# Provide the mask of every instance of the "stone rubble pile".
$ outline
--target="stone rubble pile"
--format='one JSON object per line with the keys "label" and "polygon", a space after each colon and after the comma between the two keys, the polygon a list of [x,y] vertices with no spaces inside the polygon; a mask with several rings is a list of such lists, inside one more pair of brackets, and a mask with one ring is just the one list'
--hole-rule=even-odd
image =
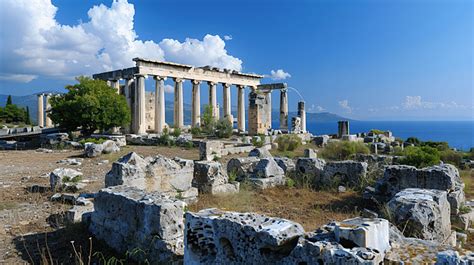
{"label": "stone rubble pile", "polygon": [[120,148],[115,141],[111,140],[107,140],[102,143],[103,144],[98,144],[90,142],[85,143],[84,148],[84,155],[89,158],[96,157],[102,154],[106,154],[118,152],[120,151]]}
{"label": "stone rubble pile", "polygon": [[75,191],[84,188],[86,184],[80,183],[83,173],[78,171],[74,169],[66,168],[57,168],[49,174],[50,182],[50,186],[52,191],[61,190],[68,190]]}

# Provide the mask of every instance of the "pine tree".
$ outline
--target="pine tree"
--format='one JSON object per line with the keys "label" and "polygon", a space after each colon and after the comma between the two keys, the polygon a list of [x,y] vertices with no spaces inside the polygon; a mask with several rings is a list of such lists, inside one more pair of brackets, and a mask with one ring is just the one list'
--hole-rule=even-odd
{"label": "pine tree", "polygon": [[26,114],[25,123],[29,125],[31,124],[30,113],[28,105],[26,108]]}
{"label": "pine tree", "polygon": [[12,99],[10,94],[7,99],[6,106],[11,105],[12,105]]}

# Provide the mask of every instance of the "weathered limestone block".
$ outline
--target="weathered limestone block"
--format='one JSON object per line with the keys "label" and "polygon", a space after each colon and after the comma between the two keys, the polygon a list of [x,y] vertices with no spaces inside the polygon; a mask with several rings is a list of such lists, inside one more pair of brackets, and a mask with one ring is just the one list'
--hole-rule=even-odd
{"label": "weathered limestone block", "polygon": [[329,138],[329,136],[327,135],[323,135],[319,136],[315,136],[313,139],[314,144],[319,147],[323,147],[327,145]]}
{"label": "weathered limestone block", "polygon": [[269,151],[266,148],[262,147],[260,148],[256,148],[250,151],[248,155],[250,157],[266,158],[270,158],[273,157]]}
{"label": "weathered limestone block", "polygon": [[442,165],[429,167],[421,169],[416,169],[415,167],[403,165],[395,165],[386,167],[383,178],[377,181],[375,188],[375,194],[388,200],[401,190],[407,188],[434,189],[446,191],[448,192],[448,201],[450,202],[452,214],[457,214],[461,205],[465,202],[465,198],[463,190],[464,185],[455,166],[448,164],[444,164]]}
{"label": "weathered limestone block", "polygon": [[254,169],[252,176],[254,178],[265,178],[280,177],[284,177],[284,171],[276,162],[273,158],[262,158],[257,164]]}
{"label": "weathered limestone block", "polygon": [[415,237],[428,240],[434,240],[440,242],[444,242],[451,234],[450,209],[446,191],[409,188],[411,189],[405,189],[396,194],[387,204],[389,210],[394,219],[394,223],[403,231],[405,236]]}
{"label": "weathered limestone block", "polygon": [[121,151],[120,150],[119,146],[114,141],[110,140],[107,140],[102,143],[103,148],[102,153],[106,154],[113,153]]}
{"label": "weathered limestone block", "polygon": [[219,162],[199,161],[194,163],[194,175],[192,183],[194,187],[198,188],[199,192],[206,193],[214,194],[231,193],[236,193],[239,191],[239,187],[240,183],[238,182],[229,183],[229,179],[226,173]]}
{"label": "weathered limestone block", "polygon": [[68,182],[78,176],[82,176],[84,174],[83,173],[73,169],[67,168],[58,168],[56,169],[50,173],[50,186],[52,191],[59,190],[61,190],[66,182]]}
{"label": "weathered limestone block", "polygon": [[[163,192],[173,196],[179,195],[187,191],[192,188],[192,183],[194,167],[194,162],[190,160],[175,158],[171,159],[160,155],[153,157],[142,158],[137,154],[133,152],[126,155],[113,163],[112,168],[106,175],[105,180],[106,187],[121,185],[125,185],[138,188],[150,192]],[[189,191],[191,195],[196,192]],[[188,202],[193,199],[188,197]]]}
{"label": "weathered limestone block", "polygon": [[317,154],[314,149],[305,149],[304,152],[304,157],[309,158],[317,158]]}
{"label": "weathered limestone block", "polygon": [[284,170],[285,174],[289,172],[291,172],[295,170],[296,168],[295,162],[291,159],[287,157],[275,157],[274,159],[280,167]]}
{"label": "weathered limestone block", "polygon": [[287,220],[278,218],[274,218],[252,213],[223,212],[216,209],[206,209],[197,213],[187,212],[185,216],[186,227],[185,232],[185,245],[184,264],[272,264],[278,262],[292,251],[298,242],[298,239],[304,234],[304,230],[300,224]]}
{"label": "weathered limestone block", "polygon": [[87,142],[89,143],[85,143],[84,149],[84,153],[86,157],[93,158],[91,157],[96,157],[102,154],[104,147],[102,144],[98,144]]}
{"label": "weathered limestone block", "polygon": [[337,224],[335,228],[335,236],[337,241],[344,246],[345,244],[352,245],[359,247],[374,249],[382,253],[386,251],[390,248],[389,239],[389,223],[387,220],[378,218],[362,218],[358,217],[358,218],[349,219]]}
{"label": "weathered limestone block", "polygon": [[140,187],[145,185],[144,180],[146,176],[146,170],[147,162],[140,156],[136,152],[131,152],[118,160],[112,164],[112,169],[106,174],[105,179],[105,186],[107,187],[121,185],[125,185],[134,186],[138,183]]}
{"label": "weathered limestone block", "polygon": [[199,148],[200,160],[212,161],[216,156],[221,158],[221,151],[224,147],[224,144],[220,141],[201,141],[199,144]]}
{"label": "weathered limestone block", "polygon": [[235,174],[236,176],[236,180],[238,181],[242,181],[245,179],[249,178],[260,159],[257,157],[240,157],[238,158],[233,158],[228,162],[227,167],[227,173],[230,174]]}
{"label": "weathered limestone block", "polygon": [[179,256],[183,255],[183,233],[184,229],[183,220],[184,209],[186,204],[179,200],[170,198],[159,193],[147,193],[144,191],[133,187],[121,186],[116,186],[103,189],[96,196],[94,204],[94,211],[91,215],[89,230],[97,238],[103,240],[112,248],[121,253],[134,250],[138,248],[143,251],[143,255],[136,255],[131,257],[141,261],[148,260],[151,264],[162,263],[168,263],[179,260]]}
{"label": "weathered limestone block", "polygon": [[249,178],[249,180],[255,188],[259,189],[261,190],[278,186],[282,186],[286,184],[286,178],[283,176],[276,176],[278,177],[260,178]]}
{"label": "weathered limestone block", "polygon": [[50,133],[52,134],[42,135],[41,135],[40,139],[40,143],[43,145],[56,145],[64,142],[70,139],[67,133]]}
{"label": "weathered limestone block", "polygon": [[76,205],[74,206],[66,212],[66,220],[71,223],[75,223],[82,222],[83,220],[83,215],[91,213],[94,209],[94,206],[92,203],[85,205]]}
{"label": "weathered limestone block", "polygon": [[347,161],[339,161],[329,162],[325,164],[324,171],[321,182],[322,185],[331,186],[334,184],[340,185],[339,184],[350,186],[356,186],[360,184],[367,176],[367,163],[363,162],[358,162],[349,160]]}
{"label": "weathered limestone block", "polygon": [[460,255],[458,251],[452,250],[446,250],[438,253],[436,259],[436,265],[469,265],[474,264],[474,253],[472,252],[465,253],[464,255]]}
{"label": "weathered limestone block", "polygon": [[296,163],[296,177],[303,178],[304,178],[311,183],[308,184],[315,185],[318,183],[321,183],[322,176],[324,172],[324,168],[326,164],[324,160],[316,158],[299,158]]}

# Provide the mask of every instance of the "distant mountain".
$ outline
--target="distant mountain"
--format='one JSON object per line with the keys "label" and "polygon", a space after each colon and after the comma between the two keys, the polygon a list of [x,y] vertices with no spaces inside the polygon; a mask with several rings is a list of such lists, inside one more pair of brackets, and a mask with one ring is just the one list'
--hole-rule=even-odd
{"label": "distant mountain", "polygon": [[[35,124],[37,120],[37,97],[36,93],[31,95],[19,96],[12,96],[12,102],[22,107],[29,106],[30,112],[30,117],[32,117],[32,120]],[[306,113],[307,123],[332,122],[336,122],[340,120],[347,120],[351,121],[353,120],[332,113],[326,112],[322,112],[320,113]],[[166,101],[165,106],[166,123],[172,124],[173,120],[173,114],[174,110],[173,101]],[[184,120],[185,124],[191,124],[191,104],[184,103]],[[273,122],[279,122],[279,110],[272,110],[272,118]],[[0,106],[5,106],[8,95],[0,94]],[[298,114],[295,112],[289,112],[289,123],[291,123],[291,118]],[[237,115],[237,110],[236,106],[232,106],[232,112],[235,118]],[[222,117],[222,106],[220,109]],[[203,111],[203,106],[200,110]],[[49,93],[45,91],[44,93]]]}

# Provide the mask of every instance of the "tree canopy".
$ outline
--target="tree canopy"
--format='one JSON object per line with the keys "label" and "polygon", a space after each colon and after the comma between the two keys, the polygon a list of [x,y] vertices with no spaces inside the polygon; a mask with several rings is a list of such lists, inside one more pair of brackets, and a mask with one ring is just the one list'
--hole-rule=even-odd
{"label": "tree canopy", "polygon": [[51,110],[49,115],[54,123],[67,130],[72,131],[79,129],[85,134],[90,134],[97,130],[106,131],[114,127],[124,126],[130,123],[130,110],[124,97],[116,93],[116,90],[108,86],[105,81],[92,79],[87,77],[79,77],[75,79],[80,83],[67,86],[68,93],[51,98]]}
{"label": "tree canopy", "polygon": [[0,123],[21,123],[30,124],[29,111],[29,109],[25,109],[20,107],[15,104],[13,104],[11,95],[9,95],[7,99],[6,104],[4,108],[0,107]]}

